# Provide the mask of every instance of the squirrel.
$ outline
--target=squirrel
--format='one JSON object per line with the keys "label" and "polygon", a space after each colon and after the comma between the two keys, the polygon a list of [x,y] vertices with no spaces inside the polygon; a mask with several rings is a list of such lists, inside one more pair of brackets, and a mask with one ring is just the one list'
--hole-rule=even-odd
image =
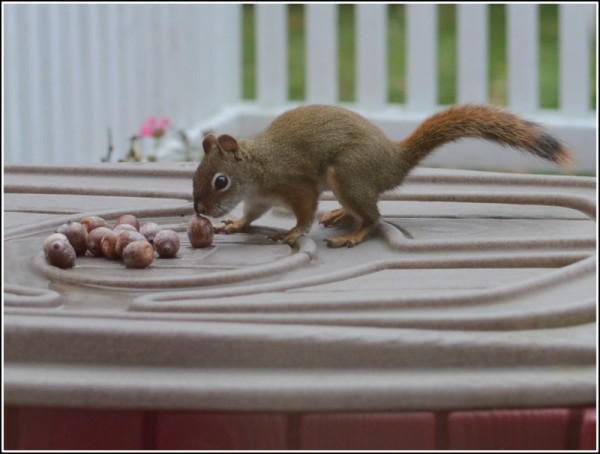
{"label": "squirrel", "polygon": [[341,107],[326,105],[309,105],[295,108],[277,117],[265,131],[252,137],[238,140],[229,135],[208,135],[203,140],[204,157],[193,176],[193,203],[197,216],[206,215],[217,218],[227,214],[244,199],[243,215],[239,220],[226,219],[221,226],[215,228],[215,233],[234,233],[242,231],[277,203],[287,205],[296,216],[296,225],[289,231],[275,233],[268,237],[293,246],[298,237],[310,230],[322,190],[330,189],[342,206],[322,216],[319,222],[326,227],[338,225],[352,219],[358,222],[358,227],[350,234],[332,237],[326,240],[329,247],[354,246],[364,241],[375,228],[380,218],[377,204],[380,193],[400,185],[412,169],[424,158],[441,145],[463,138],[480,138],[523,150],[562,166],[569,166],[572,160],[571,152],[539,125],[499,108],[487,105],[466,104],[451,107],[434,114],[422,122],[411,135],[399,142],[390,141],[379,128],[357,113]]}

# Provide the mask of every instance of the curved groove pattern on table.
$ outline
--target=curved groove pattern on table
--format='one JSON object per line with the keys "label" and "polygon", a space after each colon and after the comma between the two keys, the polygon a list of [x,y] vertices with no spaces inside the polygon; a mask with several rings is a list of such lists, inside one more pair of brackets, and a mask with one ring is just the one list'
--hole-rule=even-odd
{"label": "curved groove pattern on table", "polygon": [[[353,249],[328,250],[323,240],[339,231],[317,225],[292,248],[265,239],[269,231],[292,227],[294,220],[285,210],[275,209],[246,234],[218,235],[208,249],[192,249],[186,235],[186,222],[192,217],[191,180],[195,164],[156,164],[112,164],[84,167],[10,166],[5,169],[6,217],[4,244],[7,265],[4,290],[5,332],[5,398],[12,405],[77,405],[85,407],[300,411],[305,410],[406,410],[567,405],[587,405],[595,402],[596,263],[596,186],[593,178],[521,175],[418,169],[402,187],[384,194],[380,206],[383,218],[372,238]],[[147,270],[129,270],[117,261],[79,256],[75,268],[64,270],[47,265],[40,247],[44,238],[60,224],[92,214],[112,220],[128,212],[179,232],[182,245],[177,259],[156,259]],[[330,192],[323,195],[318,214],[337,206]]]}

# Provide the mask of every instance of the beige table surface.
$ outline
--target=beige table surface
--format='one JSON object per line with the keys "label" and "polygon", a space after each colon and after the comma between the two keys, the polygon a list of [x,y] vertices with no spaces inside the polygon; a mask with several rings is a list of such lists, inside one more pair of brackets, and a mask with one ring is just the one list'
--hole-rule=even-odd
{"label": "beige table surface", "polygon": [[[401,188],[386,194],[380,204],[383,220],[374,236],[356,248],[329,249],[323,240],[337,231],[316,224],[294,249],[265,239],[270,230],[293,227],[294,219],[280,207],[258,220],[250,233],[216,236],[212,248],[192,249],[184,229],[193,216],[191,193],[192,162],[82,166],[6,166],[4,178],[4,396],[8,405],[73,405],[97,408],[158,408],[242,410],[394,410],[541,406],[595,404],[596,391],[597,300],[596,257],[596,182],[594,178],[520,175],[418,168]],[[147,270],[126,269],[121,262],[89,257],[78,257],[75,268],[64,270],[46,264],[41,242],[62,223],[94,213],[112,221],[125,212],[178,231],[182,245],[177,259],[156,259]],[[329,193],[325,193],[318,214],[338,206]]]}

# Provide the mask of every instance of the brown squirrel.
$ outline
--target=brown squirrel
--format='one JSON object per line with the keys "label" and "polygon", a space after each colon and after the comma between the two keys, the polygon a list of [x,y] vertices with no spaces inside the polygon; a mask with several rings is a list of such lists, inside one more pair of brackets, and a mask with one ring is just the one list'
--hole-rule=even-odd
{"label": "brown squirrel", "polygon": [[424,120],[410,136],[399,142],[390,141],[380,129],[358,114],[344,108],[325,105],[310,105],[293,109],[276,118],[265,131],[251,138],[237,140],[228,135],[209,135],[202,140],[205,156],[196,171],[193,180],[194,208],[198,215],[223,216],[232,210],[241,200],[245,201],[243,215],[239,220],[226,219],[223,226],[215,228],[215,233],[235,233],[243,230],[277,203],[286,204],[296,216],[297,223],[291,230],[274,234],[269,237],[293,245],[300,235],[310,230],[321,192],[328,188],[332,190],[342,207],[321,216],[320,223],[327,227],[340,224],[350,219],[358,221],[358,228],[348,235],[336,236],[327,240],[329,247],[353,246],[365,240],[377,224],[380,217],[377,204],[380,194],[401,184],[403,180],[418,163],[436,148],[448,142],[468,137],[485,139],[527,151],[565,167],[571,163],[571,152],[538,125],[495,107],[483,105],[466,105],[450,107]]}

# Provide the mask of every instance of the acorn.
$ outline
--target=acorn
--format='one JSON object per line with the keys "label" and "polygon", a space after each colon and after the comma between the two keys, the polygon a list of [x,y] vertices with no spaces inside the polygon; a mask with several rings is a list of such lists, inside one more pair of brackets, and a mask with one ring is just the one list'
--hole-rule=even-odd
{"label": "acorn", "polygon": [[48,243],[47,252],[47,259],[50,264],[64,269],[73,267],[75,265],[76,255],[75,250],[69,241],[66,241],[62,239],[54,239]]}
{"label": "acorn", "polygon": [[103,256],[109,259],[118,259],[119,255],[116,252],[116,243],[120,232],[110,231],[105,234],[101,240],[101,250]]}
{"label": "acorn", "polygon": [[83,256],[87,250],[87,237],[88,233],[81,223],[69,221],[69,222],[60,226],[56,231],[58,233],[62,233],[67,236],[69,241],[73,247],[77,256]]}
{"label": "acorn", "polygon": [[140,240],[129,243],[124,249],[122,254],[124,263],[128,268],[145,268],[151,264],[154,258],[154,249],[152,245],[144,239],[145,240]]}
{"label": "acorn", "polygon": [[162,230],[160,226],[156,223],[152,222],[147,222],[140,227],[140,233],[145,236],[146,239],[152,244],[156,234]]}
{"label": "acorn", "polygon": [[97,257],[102,255],[101,243],[103,236],[112,231],[107,227],[98,227],[90,231],[88,235],[87,244],[87,248],[91,255]]}
{"label": "acorn", "polygon": [[60,233],[54,233],[50,235],[44,240],[43,246],[43,250],[46,258],[48,257],[48,249],[50,245],[53,241],[59,240],[68,242],[68,238],[64,234]]}
{"label": "acorn", "polygon": [[195,248],[202,248],[210,246],[212,244],[214,233],[213,227],[210,221],[206,217],[198,216],[191,221],[190,221],[187,228],[187,232],[191,245]]}
{"label": "acorn", "polygon": [[146,241],[146,239],[141,233],[137,232],[133,232],[125,230],[118,233],[115,249],[116,252],[119,257],[122,257],[123,251],[127,245],[135,241]]}
{"label": "acorn", "polygon": [[178,234],[174,231],[169,229],[159,231],[154,238],[153,244],[155,249],[161,258],[172,258],[176,256],[180,246],[180,242]]}
{"label": "acorn", "polygon": [[131,225],[135,227],[136,231],[139,231],[140,227],[140,223],[136,216],[135,216],[131,214],[124,214],[117,219],[116,224],[117,225],[123,224],[127,224]]}
{"label": "acorn", "polygon": [[124,230],[135,232],[139,231],[132,225],[130,224],[118,224],[114,226],[113,231],[117,232],[126,231]]}
{"label": "acorn", "polygon": [[79,222],[84,226],[88,233],[94,230],[99,227],[108,227],[107,221],[102,218],[98,216],[87,216],[82,218]]}

